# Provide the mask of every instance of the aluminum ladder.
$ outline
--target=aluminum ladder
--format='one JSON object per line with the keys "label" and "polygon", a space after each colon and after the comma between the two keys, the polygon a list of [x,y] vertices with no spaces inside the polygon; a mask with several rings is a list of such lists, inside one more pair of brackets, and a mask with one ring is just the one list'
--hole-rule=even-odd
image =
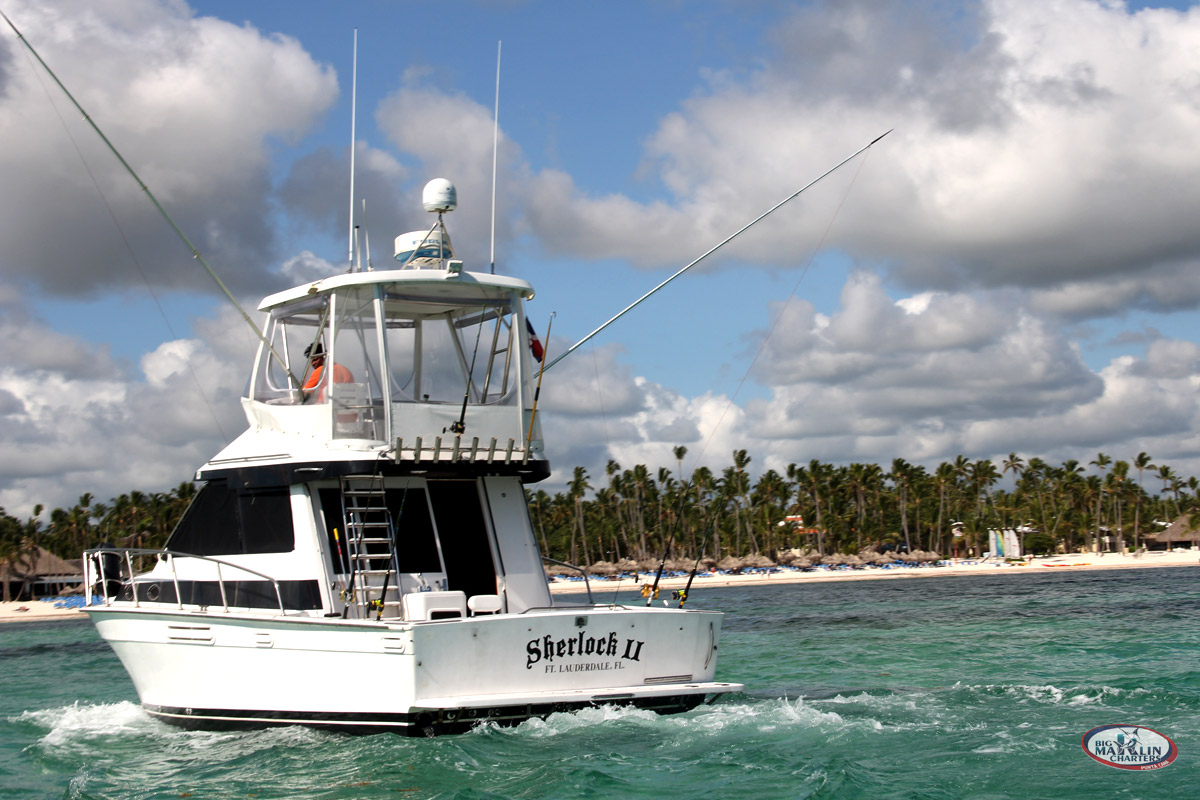
{"label": "aluminum ladder", "polygon": [[400,592],[395,544],[395,526],[388,506],[382,475],[341,476],[340,482],[350,575],[346,600],[347,608],[355,608],[354,617],[360,619],[400,617]]}

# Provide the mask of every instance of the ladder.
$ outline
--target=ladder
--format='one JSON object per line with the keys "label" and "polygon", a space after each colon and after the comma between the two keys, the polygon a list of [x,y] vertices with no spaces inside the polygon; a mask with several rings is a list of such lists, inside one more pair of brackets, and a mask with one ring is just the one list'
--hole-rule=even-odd
{"label": "ladder", "polygon": [[382,475],[341,476],[342,507],[350,574],[346,599],[347,607],[354,609],[354,617],[360,619],[400,616],[400,592],[395,543],[395,530],[391,513],[388,508]]}

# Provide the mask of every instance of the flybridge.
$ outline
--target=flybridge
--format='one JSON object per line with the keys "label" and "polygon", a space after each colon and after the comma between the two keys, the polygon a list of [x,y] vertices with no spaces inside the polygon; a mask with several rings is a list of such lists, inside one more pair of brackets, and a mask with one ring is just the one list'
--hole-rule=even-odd
{"label": "flybridge", "polygon": [[[249,385],[246,410],[252,424],[290,436],[312,437],[315,430],[365,449],[394,448],[394,460],[439,461],[444,459],[512,463],[514,459],[524,464],[541,452],[540,427],[532,410],[530,341],[523,304],[535,294],[528,282],[510,277],[451,270],[447,252],[440,252],[440,270],[430,263],[402,269],[341,274],[269,296],[258,307],[269,314]],[[427,242],[409,242],[412,254],[426,251]]]}

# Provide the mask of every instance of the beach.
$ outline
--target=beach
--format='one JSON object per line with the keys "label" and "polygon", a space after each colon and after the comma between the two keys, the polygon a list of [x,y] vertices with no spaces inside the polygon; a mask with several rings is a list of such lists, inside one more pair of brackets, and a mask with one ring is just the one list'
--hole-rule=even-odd
{"label": "beach", "polygon": [[[782,568],[776,572],[757,572],[746,574],[697,573],[692,585],[692,591],[708,587],[744,586],[835,581],[886,580],[929,577],[1018,575],[1038,572],[1128,569],[1200,565],[1200,551],[1179,551],[1147,552],[1141,554],[1087,553],[1036,557],[1025,560],[1007,561],[992,559],[960,559],[941,562],[936,566],[913,566],[846,568],[817,568],[807,571]],[[654,572],[642,572],[636,580],[632,576],[623,579],[591,578],[592,591],[634,588],[639,584],[654,584]],[[550,583],[551,593],[586,592],[585,581],[558,578]],[[659,583],[660,593],[685,588],[688,576],[664,576]]]}
{"label": "beach", "polygon": [[[775,585],[795,583],[909,579],[926,577],[1019,575],[1053,570],[1070,571],[1126,569],[1200,565],[1200,551],[1187,550],[1124,555],[1115,553],[1099,554],[1074,554],[1032,558],[1026,561],[1000,561],[989,559],[963,559],[944,562],[937,566],[899,566],[887,568],[869,567],[858,569],[834,568],[817,568],[809,571],[789,570],[743,574],[698,573],[692,584],[693,591],[708,587]],[[82,619],[81,612],[77,607],[57,607],[55,602],[38,600],[0,603],[0,623]],[[633,589],[639,584],[653,584],[654,573],[642,572],[638,578],[610,579],[592,577],[592,591]],[[554,579],[549,585],[553,594],[586,592],[585,582],[579,580]],[[688,576],[664,576],[659,583],[660,593],[685,588]]]}
{"label": "beach", "polygon": [[45,600],[0,602],[0,623],[21,622],[40,622],[50,620],[60,620],[83,619],[84,617],[80,609],[76,607],[56,607],[55,603],[60,600],[56,597],[54,601]]}

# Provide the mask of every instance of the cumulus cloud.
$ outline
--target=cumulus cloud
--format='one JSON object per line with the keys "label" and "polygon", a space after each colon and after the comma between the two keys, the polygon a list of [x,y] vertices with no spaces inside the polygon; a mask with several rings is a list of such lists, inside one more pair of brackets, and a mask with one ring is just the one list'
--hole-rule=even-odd
{"label": "cumulus cloud", "polygon": [[[0,429],[0,507],[24,511],[38,503],[51,507],[68,504],[87,491],[103,499],[134,489],[162,491],[193,477],[195,469],[246,426],[238,403],[255,338],[232,309],[196,323],[197,338],[166,341],[141,358],[138,365],[122,367],[102,354],[93,354],[91,365],[83,369],[72,363],[6,359],[0,367],[0,411],[6,422]],[[72,352],[89,352],[89,343],[50,330],[39,318],[27,316],[17,325],[6,315],[0,316],[0,339],[20,331],[31,337],[43,337]]]}
{"label": "cumulus cloud", "polygon": [[[758,230],[737,249],[739,258],[766,263],[794,263],[799,243],[823,241],[885,266],[891,279],[914,291],[1004,287],[1035,288],[1039,305],[1079,317],[1110,315],[1122,301],[1145,307],[1194,307],[1199,297],[1190,265],[1200,256],[1200,235],[1192,223],[1200,209],[1200,154],[1190,145],[1200,133],[1200,108],[1192,99],[1200,84],[1190,65],[1200,41],[1200,10],[1145,9],[1132,14],[1122,4],[1072,0],[1049,4],[994,0],[963,8],[930,3],[819,2],[797,6],[775,30],[769,59],[749,78],[712,71],[704,88],[665,117],[646,143],[647,165],[674,199],[641,203],[622,195],[590,196],[565,173],[548,170],[535,176],[527,213],[530,225],[548,250],[593,258],[622,257],[645,267],[677,263],[698,242],[714,242],[730,232],[732,214],[764,209],[889,127],[897,130],[872,150],[868,159],[818,187],[780,222]],[[825,232],[835,208],[844,202],[835,226]]]}
{"label": "cumulus cloud", "polygon": [[[468,269],[483,269],[488,262],[492,214],[493,110],[459,93],[447,92],[425,85],[419,76],[409,76],[404,84],[379,103],[376,113],[377,124],[395,146],[419,161],[421,168],[417,173],[427,179],[437,177],[450,178],[458,190],[459,206],[452,216],[453,236],[457,256],[464,259]],[[498,143],[497,164],[505,188],[503,202],[496,210],[496,238],[507,242],[513,237],[526,193],[527,178],[520,148],[503,135]],[[429,228],[428,214],[422,211],[421,199],[422,181],[405,189],[398,217],[406,226],[396,231]]]}
{"label": "cumulus cloud", "polygon": [[[501,135],[498,239],[559,259],[616,259],[645,268],[676,267],[888,128],[893,135],[722,253],[716,263],[793,268],[818,246],[839,251],[854,265],[835,301],[795,300],[763,308],[762,330],[744,338],[757,360],[744,398],[716,391],[685,393],[647,376],[617,344],[585,349],[547,374],[540,407],[550,457],[563,473],[578,464],[601,476],[607,461],[674,467],[674,446],[689,448],[684,467],[724,468],[733,450],[749,450],[759,469],[819,459],[838,462],[1000,457],[1011,451],[1086,461],[1096,449],[1147,451],[1181,469],[1200,473],[1200,347],[1146,331],[1136,353],[1089,365],[1078,341],[1088,329],[1134,310],[1191,311],[1200,303],[1200,155],[1192,145],[1200,129],[1194,54],[1200,43],[1200,10],[1129,10],[1118,2],[989,0],[970,5],[854,0],[785,6],[750,71],[711,69],[645,135],[642,163],[628,166],[651,185],[645,198],[591,191],[585,179],[564,169],[533,169],[518,143]],[[53,329],[18,301],[26,283],[59,296],[118,289],[141,280],[73,148],[77,145],[153,283],[189,287],[205,280],[142,197],[59,98],[51,105],[29,61],[5,38],[0,41],[0,180],[17,202],[0,221],[0,337],[11,345],[0,362],[0,506],[17,509],[178,483],[242,429],[238,402],[254,338],[232,311],[195,323],[193,336],[148,344],[132,364],[112,357],[107,349]],[[336,75],[291,38],[195,14],[182,3],[122,0],[88,8],[18,1],[7,10],[212,260],[240,266],[223,274],[242,295],[343,270],[307,248],[279,246],[299,230],[342,236],[347,227],[347,151],[322,147],[298,154],[283,176],[272,174],[271,144],[298,140],[336,99]],[[429,227],[418,200],[425,178],[454,179],[461,203],[450,219],[455,246],[471,268],[483,267],[490,230],[491,107],[412,72],[377,105],[375,119],[387,142],[357,145],[358,180],[375,228],[393,232]],[[377,264],[391,258],[387,237],[374,243]]]}
{"label": "cumulus cloud", "polygon": [[[296,140],[337,97],[334,71],[315,62],[296,40],[192,13],[183,3],[136,0],[85,6],[16,1],[5,11],[211,262],[239,266],[226,274],[233,288],[262,288],[275,242],[270,220],[270,142]],[[7,279],[26,281],[54,294],[79,295],[147,280],[159,285],[208,287],[206,278],[136,185],[32,59],[6,39],[0,129],[6,146],[0,154],[0,180],[10,197],[21,197],[0,219],[5,255],[0,264]]]}

